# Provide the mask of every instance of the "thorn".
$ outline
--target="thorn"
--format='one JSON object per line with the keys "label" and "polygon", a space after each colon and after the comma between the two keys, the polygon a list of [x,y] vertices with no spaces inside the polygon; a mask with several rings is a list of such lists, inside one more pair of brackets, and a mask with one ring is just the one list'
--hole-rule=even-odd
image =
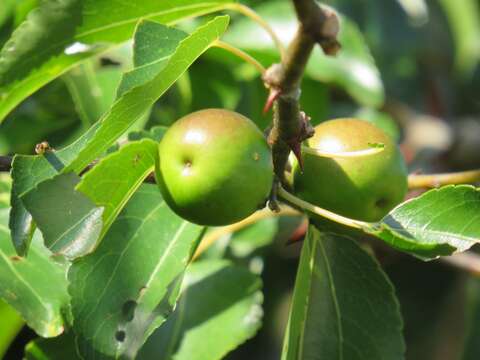
{"label": "thorn", "polygon": [[294,140],[290,142],[287,143],[294,154],[299,164],[301,172],[303,173],[303,160],[301,148],[301,142],[299,142],[298,140]]}
{"label": "thorn", "polygon": [[267,99],[263,109],[263,114],[266,114],[271,108],[275,100],[280,96],[281,92],[281,90],[275,88],[271,88]]}

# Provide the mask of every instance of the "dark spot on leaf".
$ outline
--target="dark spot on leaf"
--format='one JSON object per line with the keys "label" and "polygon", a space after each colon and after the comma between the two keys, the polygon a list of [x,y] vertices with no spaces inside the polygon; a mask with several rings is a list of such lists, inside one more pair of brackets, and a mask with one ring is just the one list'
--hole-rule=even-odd
{"label": "dark spot on leaf", "polygon": [[137,305],[136,301],[132,300],[127,300],[123,305],[122,309],[122,313],[126,321],[132,321],[134,317],[135,311]]}
{"label": "dark spot on leaf", "polygon": [[143,297],[144,292],[147,290],[147,286],[142,286],[139,291],[139,296]]}
{"label": "dark spot on leaf", "polygon": [[115,333],[115,337],[117,341],[122,342],[125,340],[126,336],[126,335],[125,331],[121,330],[120,330]]}
{"label": "dark spot on leaf", "polygon": [[19,261],[23,259],[22,257],[15,255],[13,256],[12,257],[11,255],[10,260],[15,261]]}
{"label": "dark spot on leaf", "polygon": [[133,164],[135,165],[140,161],[141,157],[141,155],[140,154],[136,154],[133,159]]}

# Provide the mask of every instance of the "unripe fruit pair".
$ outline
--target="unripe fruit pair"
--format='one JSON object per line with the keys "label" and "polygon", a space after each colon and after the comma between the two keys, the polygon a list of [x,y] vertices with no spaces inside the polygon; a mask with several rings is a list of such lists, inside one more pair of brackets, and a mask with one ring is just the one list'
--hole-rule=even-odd
{"label": "unripe fruit pair", "polygon": [[[156,169],[156,177],[165,201],[180,216],[192,222],[203,225],[224,225],[239,221],[264,205],[273,181],[273,172],[271,152],[260,130],[247,118],[235,112],[218,109],[207,109],[190,114],[177,121],[166,133],[159,146],[159,163]],[[368,122],[352,119],[338,119],[323,123],[316,127],[315,136],[307,141],[308,145],[328,152],[345,152],[365,149],[369,143],[382,143],[385,149],[377,154],[359,158],[325,158],[305,153],[303,174],[296,164],[293,169],[293,187],[296,194],[305,200],[345,216],[367,221],[377,221],[404,198],[406,190],[406,168],[397,146],[388,136]]]}

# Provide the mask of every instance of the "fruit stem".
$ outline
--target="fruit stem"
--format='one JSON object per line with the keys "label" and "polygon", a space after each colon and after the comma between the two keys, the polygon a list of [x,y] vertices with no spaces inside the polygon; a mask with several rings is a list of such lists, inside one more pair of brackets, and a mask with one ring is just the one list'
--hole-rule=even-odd
{"label": "fruit stem", "polygon": [[333,152],[325,151],[305,146],[302,146],[302,151],[308,154],[321,157],[334,158],[353,158],[358,157],[369,156],[377,154],[383,151],[385,149],[382,147],[374,147],[360,150],[356,151],[340,152]]}
{"label": "fruit stem", "polygon": [[408,180],[408,185],[409,189],[434,188],[446,185],[452,184],[456,184],[473,183],[480,182],[480,168],[475,170],[466,171],[458,172],[447,173],[431,174],[423,175],[417,174],[413,174],[409,175]]}
{"label": "fruit stem", "polygon": [[281,41],[271,26],[258,14],[252,9],[242,4],[236,3],[225,4],[223,8],[239,12],[252,20],[262,27],[270,36],[278,50],[282,60],[285,55],[285,49]]}
{"label": "fruit stem", "polygon": [[218,40],[214,42],[212,46],[215,47],[223,49],[231,53],[252,65],[263,75],[264,74],[266,70],[264,66],[249,54],[237,48],[232,45],[219,40]]}
{"label": "fruit stem", "polygon": [[196,260],[200,255],[218,240],[224,236],[240,230],[261,220],[268,218],[282,216],[301,216],[302,213],[289,207],[283,206],[279,212],[273,212],[266,208],[255,213],[239,222],[227,226],[215,228],[215,229],[205,235],[202,240],[192,258],[192,261]]}
{"label": "fruit stem", "polygon": [[285,200],[290,203],[307,211],[328,219],[337,223],[350,227],[363,230],[368,229],[372,229],[376,224],[357,220],[345,217],[335,213],[312,204],[305,201],[293,195],[281,187],[279,187],[278,191],[278,195]]}

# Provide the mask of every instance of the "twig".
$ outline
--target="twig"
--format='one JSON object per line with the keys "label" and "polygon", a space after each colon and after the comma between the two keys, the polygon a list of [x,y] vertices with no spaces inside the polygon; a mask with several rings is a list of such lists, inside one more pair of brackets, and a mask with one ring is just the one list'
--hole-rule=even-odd
{"label": "twig", "polygon": [[452,184],[456,184],[475,183],[480,182],[480,169],[474,170],[460,172],[433,174],[423,175],[413,174],[409,175],[408,180],[408,185],[410,189],[430,188],[434,188],[446,185]]}
{"label": "twig", "polygon": [[299,208],[306,210],[312,213],[328,219],[340,224],[346,225],[346,226],[358,229],[368,229],[373,227],[375,223],[370,223],[366,222],[345,217],[330,211],[314,205],[303,200],[291,194],[285,190],[281,187],[278,187],[278,193],[279,197],[283,199],[288,203],[292,204]]}
{"label": "twig", "polygon": [[11,170],[12,158],[13,157],[7,156],[0,156],[0,172],[8,172]]}
{"label": "twig", "polygon": [[284,58],[285,54],[285,50],[282,43],[275,32],[269,24],[260,16],[256,12],[250,8],[244,5],[237,3],[224,4],[223,9],[227,9],[236,11],[248,17],[254,21],[258,24],[269,34],[275,45],[279,51],[282,59]]}
{"label": "twig", "polygon": [[340,47],[336,39],[339,29],[339,21],[337,15],[327,7],[319,7],[314,0],[293,0],[299,23],[299,27],[280,64],[275,64],[268,68],[263,78],[266,86],[270,89],[271,94],[269,104],[273,98],[274,112],[273,125],[268,137],[269,142],[272,147],[274,167],[275,174],[279,180],[283,180],[285,168],[290,151],[293,151],[301,164],[301,142],[307,138],[313,135],[313,129],[309,126],[308,117],[301,113],[299,105],[300,85],[308,60],[316,43],[318,43],[328,55],[335,54]]}
{"label": "twig", "polygon": [[474,253],[469,251],[470,252],[459,253],[452,256],[445,257],[441,257],[439,260],[449,265],[454,267],[468,272],[475,276],[480,276],[480,256]]}
{"label": "twig", "polygon": [[235,232],[259,221],[268,218],[282,216],[299,216],[303,214],[291,208],[287,207],[282,207],[279,212],[273,212],[268,209],[265,209],[258,211],[249,217],[246,218],[241,221],[228,226],[222,227],[216,229],[204,236],[195,253],[192,259],[193,262],[196,259],[206,250],[218,240],[225,235]]}
{"label": "twig", "polygon": [[262,75],[264,74],[266,70],[263,65],[254,58],[247,53],[229,44],[219,40],[218,40],[213,43],[213,47],[216,47],[221,48],[231,53],[254,66]]}

